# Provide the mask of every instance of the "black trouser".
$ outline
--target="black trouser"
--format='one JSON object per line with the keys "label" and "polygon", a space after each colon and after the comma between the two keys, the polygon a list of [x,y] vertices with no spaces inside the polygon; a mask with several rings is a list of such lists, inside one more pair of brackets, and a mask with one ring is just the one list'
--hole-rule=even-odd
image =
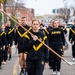
{"label": "black trouser", "polygon": [[33,60],[27,59],[27,65],[28,75],[43,75],[44,65],[44,61],[41,57],[41,59],[37,59]]}
{"label": "black trouser", "polygon": [[[52,65],[53,71],[60,71],[61,65],[61,59],[53,53],[51,54],[53,54],[52,57]],[[55,50],[60,56],[61,54],[61,50],[57,49],[52,49]]]}
{"label": "black trouser", "polygon": [[72,45],[72,57],[75,58],[75,45]]}
{"label": "black trouser", "polygon": [[61,58],[59,61],[57,56],[54,56],[53,64],[52,69],[53,67],[53,71],[60,71],[61,65]]}
{"label": "black trouser", "polygon": [[2,50],[0,48],[0,65],[1,67],[2,57]]}
{"label": "black trouser", "polygon": [[2,59],[6,62],[8,54],[8,49],[6,47],[5,50],[2,50],[2,54],[3,58]]}
{"label": "black trouser", "polygon": [[49,65],[51,69],[52,67],[52,53],[53,52],[49,51]]}

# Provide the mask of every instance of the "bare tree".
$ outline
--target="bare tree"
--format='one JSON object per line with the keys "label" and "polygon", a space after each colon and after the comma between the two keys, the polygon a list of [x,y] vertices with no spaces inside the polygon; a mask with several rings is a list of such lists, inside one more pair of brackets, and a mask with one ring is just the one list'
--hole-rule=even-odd
{"label": "bare tree", "polygon": [[11,8],[11,15],[13,15],[13,17],[16,13],[16,11],[24,7],[25,7],[25,3],[22,2],[22,0],[16,0],[16,3],[15,0],[10,0],[7,5],[7,7]]}
{"label": "bare tree", "polygon": [[70,8],[71,8],[72,11],[73,9],[73,16],[75,16],[75,6],[73,5],[72,4]]}
{"label": "bare tree", "polygon": [[[3,9],[6,13],[6,6],[7,0],[4,0],[3,5]],[[4,24],[6,21],[6,16],[4,14]]]}
{"label": "bare tree", "polygon": [[65,7],[71,9],[69,10],[73,12],[70,12],[73,14],[70,16],[75,16],[75,0],[63,0],[64,4],[64,6],[67,6]]}
{"label": "bare tree", "polygon": [[73,16],[75,16],[75,8],[73,8]]}
{"label": "bare tree", "polygon": [[[11,15],[15,16],[14,15],[16,14],[16,10],[18,10],[23,7],[25,7],[25,1],[27,0],[21,1],[23,0],[15,0],[17,1],[13,0],[0,0],[1,3],[3,3],[3,9],[6,13],[6,9],[7,7],[11,8]],[[5,15],[4,16],[4,21],[5,23],[7,19]],[[24,2],[24,3],[23,4],[23,2]]]}
{"label": "bare tree", "polygon": [[61,8],[60,7],[59,12],[62,16],[58,16],[62,18],[63,18],[64,22],[65,20],[66,26],[70,17],[70,9],[66,8]]}

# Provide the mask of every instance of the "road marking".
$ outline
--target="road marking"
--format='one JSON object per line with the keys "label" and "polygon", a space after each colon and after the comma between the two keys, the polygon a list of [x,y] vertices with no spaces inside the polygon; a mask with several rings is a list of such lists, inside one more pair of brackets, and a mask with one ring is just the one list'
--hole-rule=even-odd
{"label": "road marking", "polygon": [[17,58],[15,64],[13,68],[13,75],[17,75],[17,67],[19,59],[20,58]]}

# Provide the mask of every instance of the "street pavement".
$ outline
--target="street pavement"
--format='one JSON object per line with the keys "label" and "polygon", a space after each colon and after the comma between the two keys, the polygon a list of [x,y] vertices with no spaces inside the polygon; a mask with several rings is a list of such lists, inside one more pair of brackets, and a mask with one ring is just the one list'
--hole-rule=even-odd
{"label": "street pavement", "polygon": [[[6,65],[2,65],[2,69],[0,71],[0,75],[19,75],[20,69],[18,61],[18,52],[16,55],[15,51],[16,52],[15,46],[13,46],[12,51],[12,58],[9,62],[7,59],[7,64]],[[66,63],[63,61],[62,60],[61,67],[61,72],[60,70],[61,74],[62,75],[75,75],[75,65],[70,66]],[[75,61],[72,60],[72,52],[70,43],[68,41],[69,46],[68,49],[65,50],[63,57],[64,58],[69,62],[74,62],[75,64]],[[48,64],[44,70],[44,74],[42,75],[52,75],[53,72],[51,68],[50,70]]]}

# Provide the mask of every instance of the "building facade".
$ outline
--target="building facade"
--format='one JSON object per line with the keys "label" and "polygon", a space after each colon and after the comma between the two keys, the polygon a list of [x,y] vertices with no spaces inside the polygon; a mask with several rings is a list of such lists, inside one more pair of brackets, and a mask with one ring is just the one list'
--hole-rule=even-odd
{"label": "building facade", "polygon": [[0,4],[0,10],[1,8],[1,2]]}
{"label": "building facade", "polygon": [[14,14],[18,19],[20,21],[21,21],[21,17],[26,17],[28,22],[32,20],[34,17],[34,9],[30,8],[27,8],[23,7],[19,9],[18,10],[17,8],[15,12],[14,9],[10,8],[12,7],[8,7],[7,6],[6,11],[9,15],[12,15],[13,11],[14,11]]}

